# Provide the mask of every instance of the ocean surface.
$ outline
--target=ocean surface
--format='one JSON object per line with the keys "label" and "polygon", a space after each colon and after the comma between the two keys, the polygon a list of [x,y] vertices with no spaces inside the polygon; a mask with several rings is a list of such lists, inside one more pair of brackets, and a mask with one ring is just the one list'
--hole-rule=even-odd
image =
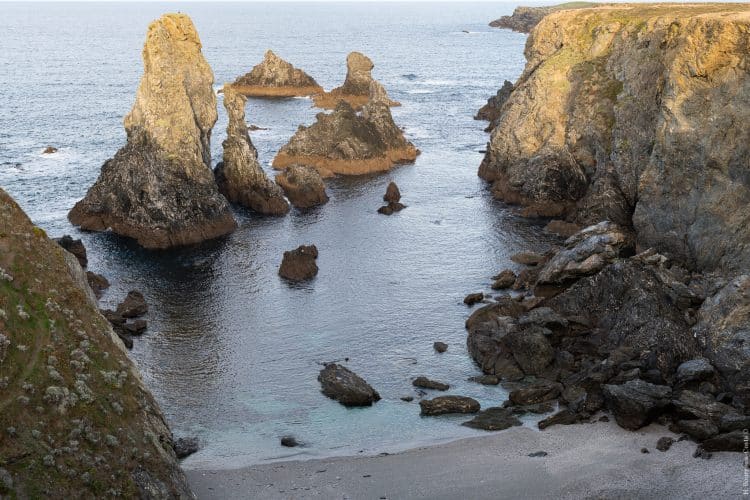
{"label": "ocean surface", "polygon": [[[400,396],[416,394],[410,380],[422,374],[453,385],[448,393],[473,396],[485,406],[501,405],[507,391],[470,382],[466,378],[480,373],[466,352],[464,323],[471,310],[461,302],[466,293],[489,290],[492,274],[512,265],[507,257],[520,249],[545,249],[548,241],[539,224],[516,217],[511,209],[493,200],[476,173],[488,136],[472,115],[508,79],[514,81],[523,69],[525,35],[488,28],[487,22],[513,10],[511,3],[319,4],[262,3],[0,4],[0,185],[15,197],[35,223],[54,236],[69,234],[83,238],[89,253],[89,269],[102,273],[113,283],[103,299],[103,308],[115,305],[130,289],[142,290],[150,305],[149,328],[131,352],[178,436],[199,436],[203,448],[184,462],[185,467],[236,467],[271,460],[392,451],[480,433],[459,425],[465,418],[421,418],[417,402],[401,402]],[[226,239],[175,251],[150,253],[115,235],[82,233],[68,223],[66,213],[96,179],[102,164],[125,143],[122,118],[130,109],[142,71],[141,50],[148,22],[174,9],[188,13],[195,22],[218,87],[257,65],[268,48],[309,73],[328,90],[344,81],[346,53],[361,50],[375,61],[374,75],[403,106],[393,109],[394,118],[422,153],[415,164],[402,166],[382,175],[328,180],[329,204],[306,212],[294,210],[284,218],[265,218],[235,207],[240,229]],[[251,134],[265,168],[299,125],[313,123],[316,112],[309,99],[249,100],[247,122],[267,129]],[[324,362],[349,359],[344,363],[371,383],[384,398],[371,408],[347,409],[322,395],[316,377]],[[291,286],[276,275],[283,251],[311,243],[319,247],[319,275],[311,282]],[[399,184],[407,209],[389,218],[375,213],[390,180]],[[213,162],[219,162],[227,119],[219,97],[219,120],[213,131]],[[279,446],[279,436],[293,434],[305,446],[288,450]],[[450,344],[445,355],[432,350],[435,340]],[[40,154],[48,144],[60,148],[54,155]]]}

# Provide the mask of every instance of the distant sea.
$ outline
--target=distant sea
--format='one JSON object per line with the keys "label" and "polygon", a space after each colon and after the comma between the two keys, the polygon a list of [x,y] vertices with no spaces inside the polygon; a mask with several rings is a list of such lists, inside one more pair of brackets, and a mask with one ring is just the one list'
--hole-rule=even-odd
{"label": "distant sea", "polygon": [[[514,4],[462,3],[299,3],[98,3],[0,4],[0,185],[14,196],[34,221],[54,236],[69,234],[83,238],[89,252],[89,268],[105,275],[113,283],[101,306],[112,306],[130,289],[142,290],[150,305],[149,328],[131,352],[178,436],[198,435],[204,447],[184,462],[186,467],[236,467],[269,460],[389,451],[477,434],[459,424],[464,418],[421,418],[417,402],[405,403],[399,397],[416,394],[410,380],[422,374],[452,384],[449,393],[475,397],[485,406],[500,405],[508,394],[500,387],[486,387],[466,380],[480,372],[466,352],[464,322],[471,310],[461,302],[466,293],[489,290],[492,275],[511,264],[507,256],[522,249],[544,249],[546,242],[538,224],[516,217],[510,209],[495,201],[476,174],[487,140],[486,123],[471,119],[477,110],[506,80],[515,80],[523,69],[525,35],[489,28],[487,22],[512,11]],[[396,121],[422,153],[417,162],[382,175],[328,180],[329,204],[282,218],[267,218],[236,208],[239,229],[226,239],[178,251],[151,253],[113,235],[81,233],[67,222],[66,213],[96,179],[103,162],[125,143],[122,118],[130,109],[142,70],[141,51],[148,22],[177,8],[193,17],[218,86],[252,69],[268,48],[309,73],[328,90],[344,81],[346,53],[357,49],[375,62],[374,75],[403,106],[392,109]],[[316,112],[309,99],[249,100],[247,122],[267,129],[251,133],[264,167],[300,125],[313,123]],[[384,398],[371,408],[347,409],[321,395],[316,378],[323,362],[348,359],[345,364],[370,382]],[[304,243],[315,243],[320,250],[318,278],[308,283],[291,287],[276,275],[282,252]],[[376,214],[388,181],[396,180],[408,208],[391,218]],[[219,120],[213,131],[213,162],[220,160],[227,118],[219,100]],[[279,436],[292,434],[305,446],[289,450],[279,446]],[[436,340],[450,344],[447,353],[437,354],[431,346]],[[60,149],[53,155],[40,154],[48,144]]]}

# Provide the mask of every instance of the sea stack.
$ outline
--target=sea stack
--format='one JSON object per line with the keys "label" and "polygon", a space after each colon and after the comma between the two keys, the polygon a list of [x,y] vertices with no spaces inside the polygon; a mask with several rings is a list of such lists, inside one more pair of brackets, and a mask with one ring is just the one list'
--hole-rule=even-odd
{"label": "sea stack", "polygon": [[145,248],[165,248],[196,243],[230,233],[237,227],[226,199],[220,195],[210,168],[210,142],[211,130],[217,119],[216,98],[213,88],[213,74],[201,51],[201,42],[190,18],[183,14],[167,14],[150,24],[143,50],[144,74],[138,89],[134,106],[124,120],[128,143],[103,165],[99,178],[81,201],[74,206],[68,216],[71,222],[85,230],[102,231],[109,229],[118,234],[133,238]]}
{"label": "sea stack", "polygon": [[245,96],[267,98],[305,96],[324,93],[323,88],[309,75],[276,55],[273,51],[267,50],[261,63],[253,67],[250,72],[236,79],[233,85],[236,90]]}
{"label": "sea stack", "polygon": [[223,95],[224,106],[228,115],[227,138],[223,142],[223,162],[217,165],[215,172],[216,180],[220,191],[230,202],[237,203],[262,214],[275,215],[285,215],[289,210],[289,206],[280,188],[266,176],[257,159],[257,152],[249,136],[245,116],[246,97],[236,90],[233,85],[225,85]]}
{"label": "sea stack", "polygon": [[[350,104],[355,110],[361,109],[370,99],[370,85],[374,80],[371,73],[374,66],[373,62],[364,54],[357,52],[351,52],[347,57],[347,74],[343,85],[334,89],[330,92],[321,94],[314,97],[314,103],[316,107],[331,109],[335,108],[339,101],[343,100]],[[400,106],[400,103],[389,99],[384,88],[381,87],[383,100],[388,106]]]}
{"label": "sea stack", "polygon": [[396,164],[413,162],[418,154],[418,150],[404,138],[403,133],[393,121],[383,88],[378,82],[372,81],[370,87],[372,99],[363,107],[362,112],[358,114],[348,102],[341,100],[332,113],[319,113],[314,124],[308,127],[301,126],[287,144],[281,148],[273,163],[274,168],[282,170],[295,163],[315,167],[324,178],[333,174],[356,175],[387,171]]}

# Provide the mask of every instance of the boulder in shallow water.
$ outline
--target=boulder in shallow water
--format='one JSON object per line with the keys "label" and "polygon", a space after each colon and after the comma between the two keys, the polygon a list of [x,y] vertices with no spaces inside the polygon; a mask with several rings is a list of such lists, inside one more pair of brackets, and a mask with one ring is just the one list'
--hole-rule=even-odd
{"label": "boulder in shallow water", "polygon": [[480,404],[472,398],[463,396],[442,396],[432,399],[424,399],[419,402],[421,410],[421,415],[426,416],[433,416],[445,414],[460,413],[477,413],[480,409]]}
{"label": "boulder in shallow water", "polygon": [[439,353],[443,353],[447,351],[448,347],[447,343],[439,342],[440,341],[433,343],[433,347],[435,351]]}
{"label": "boulder in shallow water", "polygon": [[337,401],[345,406],[369,406],[381,399],[380,396],[366,381],[350,370],[338,364],[332,363],[326,366],[319,374],[318,379],[321,384],[323,393],[328,397]]}
{"label": "boulder in shallow water", "polygon": [[144,315],[148,310],[148,306],[142,293],[136,290],[131,290],[123,301],[117,306],[116,313],[123,318],[133,318]]}
{"label": "boulder in shallow water", "polygon": [[412,381],[412,385],[420,388],[437,390],[441,391],[445,391],[449,389],[451,385],[436,381],[435,381],[423,376],[421,376],[416,378]]}
{"label": "boulder in shallow water", "polygon": [[198,451],[199,449],[199,440],[195,437],[182,437],[175,440],[173,444],[173,448],[178,459],[182,459]]}
{"label": "boulder in shallow water", "polygon": [[473,293],[469,294],[465,297],[463,301],[465,305],[471,306],[484,300],[484,294],[481,292],[476,292],[478,293]]}
{"label": "boulder in shallow water", "polygon": [[303,245],[294,250],[284,252],[283,258],[279,271],[279,275],[287,279],[294,281],[300,281],[313,278],[318,272],[318,268],[316,261],[318,255],[318,251],[316,245]]}
{"label": "boulder in shallow water", "polygon": [[263,61],[252,68],[250,72],[236,79],[233,85],[238,92],[250,97],[270,98],[304,96],[319,94],[324,92],[323,88],[311,77],[301,69],[296,68],[291,64],[278,56],[271,50],[266,50]]}
{"label": "boulder in shallow water", "polygon": [[398,187],[395,182],[390,182],[387,187],[385,195],[383,196],[383,200],[389,203],[394,202],[399,202],[401,197],[400,191]]}
{"label": "boulder in shallow water", "polygon": [[57,152],[59,150],[55,147],[51,146],[47,146],[43,151],[42,154],[52,154]]}
{"label": "boulder in shallow water", "polygon": [[297,208],[303,209],[325,204],[329,199],[325,189],[325,185],[322,178],[316,169],[301,165],[291,165],[276,176],[276,183],[281,187],[293,206]]}

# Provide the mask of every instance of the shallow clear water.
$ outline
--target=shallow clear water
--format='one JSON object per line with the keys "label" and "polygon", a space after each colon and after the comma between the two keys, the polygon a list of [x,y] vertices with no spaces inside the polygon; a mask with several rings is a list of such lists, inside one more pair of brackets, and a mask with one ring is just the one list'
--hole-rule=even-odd
{"label": "shallow clear water", "polygon": [[[68,233],[85,239],[91,269],[105,274],[113,284],[102,302],[114,305],[130,288],[140,289],[150,302],[149,331],[136,341],[132,354],[178,435],[199,435],[205,447],[185,461],[185,467],[233,467],[276,458],[393,451],[417,444],[478,434],[459,425],[463,418],[420,418],[418,403],[403,403],[399,397],[414,393],[409,380],[421,374],[453,384],[450,393],[474,396],[485,406],[501,404],[507,394],[501,387],[485,387],[465,380],[479,373],[466,352],[464,322],[470,311],[461,301],[466,293],[489,289],[490,275],[511,264],[507,256],[521,249],[545,248],[546,238],[538,227],[493,200],[476,174],[487,139],[483,123],[471,117],[505,79],[515,80],[523,68],[524,35],[488,28],[488,21],[512,11],[513,4],[189,4],[0,4],[0,185],[13,195],[36,223],[55,236]],[[403,106],[392,110],[395,118],[422,153],[415,165],[402,166],[385,175],[328,180],[329,204],[307,212],[294,211],[285,218],[263,218],[237,208],[240,228],[228,238],[180,251],[148,253],[113,235],[80,233],[66,221],[67,212],[97,178],[101,164],[125,142],[121,119],[129,111],[142,70],[140,52],[148,21],[176,8],[193,16],[218,85],[250,70],[268,48],[310,73],[328,90],[344,81],[346,53],[359,49],[375,61],[374,75]],[[317,111],[306,98],[271,101],[249,100],[247,122],[270,128],[251,135],[265,166],[301,123],[311,124]],[[349,358],[347,365],[368,380],[384,398],[372,408],[347,409],[321,395],[316,377],[322,362]],[[278,279],[277,270],[283,251],[309,242],[319,246],[319,276],[307,284],[292,286]],[[408,208],[391,218],[376,214],[388,181],[396,180]],[[219,161],[226,120],[222,105],[213,137],[213,161]],[[307,446],[291,450],[279,447],[279,436],[292,433]],[[437,339],[450,345],[447,354],[436,354],[431,346]],[[61,148],[54,156],[39,154],[49,144]]]}

